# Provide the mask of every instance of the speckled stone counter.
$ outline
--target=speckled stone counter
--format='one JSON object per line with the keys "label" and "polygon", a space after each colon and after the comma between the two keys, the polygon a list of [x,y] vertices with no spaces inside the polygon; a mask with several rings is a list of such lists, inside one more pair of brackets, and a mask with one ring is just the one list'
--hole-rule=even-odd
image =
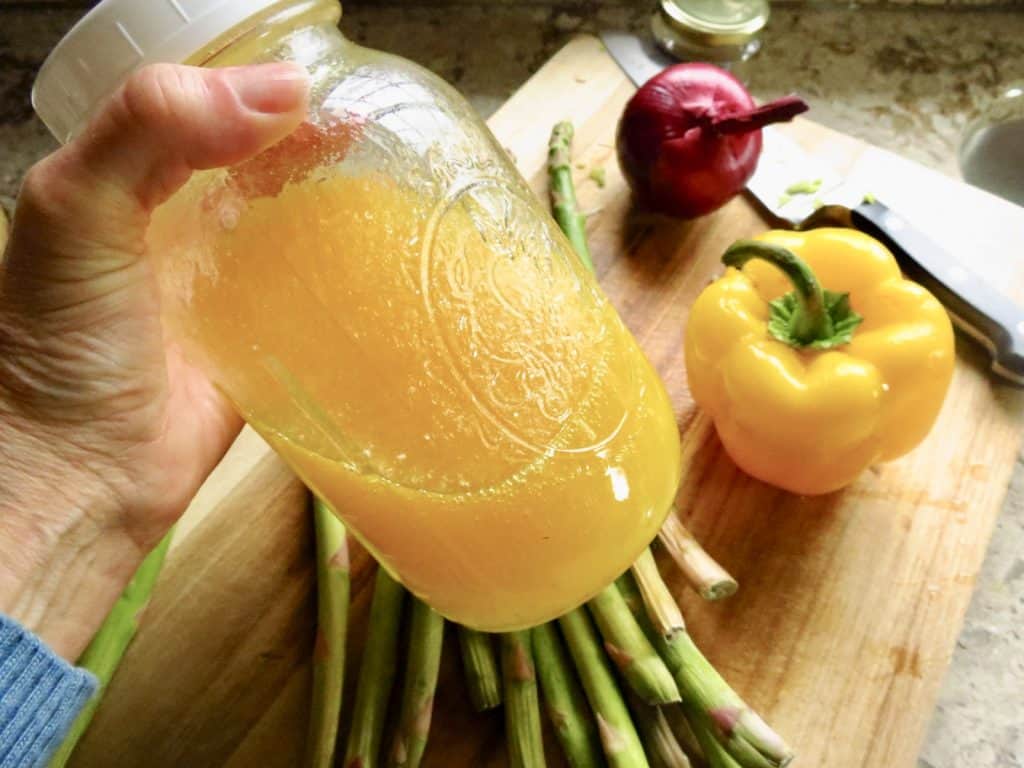
{"label": "speckled stone counter", "polygon": [[[980,9],[984,0],[934,1],[957,9],[911,8],[893,0],[878,0],[858,7],[826,3],[776,5],[763,51],[746,73],[753,91],[762,98],[797,90],[811,103],[813,119],[956,175],[956,148],[963,129],[993,95],[1024,76],[1024,5]],[[604,28],[644,29],[653,3],[624,1],[445,3],[440,1],[375,3],[347,3],[343,26],[353,39],[418,60],[458,86],[484,115],[489,114],[575,32],[594,32]],[[1019,462],[920,761],[919,768],[1024,768],[1024,491],[1024,463]],[[27,98],[32,76],[50,47],[81,13],[81,3],[3,2],[0,6],[0,200],[9,210],[23,170],[55,145],[31,113]]]}

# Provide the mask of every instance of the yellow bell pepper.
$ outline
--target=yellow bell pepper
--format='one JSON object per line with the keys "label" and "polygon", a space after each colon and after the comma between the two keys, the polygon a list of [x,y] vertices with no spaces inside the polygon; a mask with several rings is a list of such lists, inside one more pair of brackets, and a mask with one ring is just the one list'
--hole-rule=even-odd
{"label": "yellow bell pepper", "polygon": [[891,253],[873,238],[852,229],[819,229],[805,232],[775,231],[730,246],[723,259],[728,272],[702,292],[691,309],[685,335],[686,366],[692,396],[713,420],[725,449],[739,467],[759,479],[798,494],[825,494],[849,484],[869,465],[899,457],[914,448],[932,428],[951,380],[954,363],[954,337],[949,317],[938,301],[924,288],[903,278]]}

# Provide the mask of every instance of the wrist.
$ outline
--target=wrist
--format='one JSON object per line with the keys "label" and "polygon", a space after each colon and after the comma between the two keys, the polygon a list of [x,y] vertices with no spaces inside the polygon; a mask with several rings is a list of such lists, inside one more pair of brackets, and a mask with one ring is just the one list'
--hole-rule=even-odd
{"label": "wrist", "polygon": [[19,429],[11,418],[0,417],[0,610],[40,637],[57,653],[73,663],[85,648],[145,555],[126,529],[115,522],[125,518],[119,494],[87,468],[55,453],[46,439],[26,429]]}

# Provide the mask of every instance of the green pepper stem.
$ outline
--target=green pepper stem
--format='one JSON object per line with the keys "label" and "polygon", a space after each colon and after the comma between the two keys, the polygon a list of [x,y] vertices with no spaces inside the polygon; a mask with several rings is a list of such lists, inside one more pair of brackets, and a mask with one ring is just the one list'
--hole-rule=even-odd
{"label": "green pepper stem", "polygon": [[817,278],[807,264],[790,250],[781,246],[756,240],[739,240],[728,248],[722,258],[724,265],[739,269],[752,259],[760,259],[766,261],[782,271],[795,288],[798,306],[792,322],[791,332],[794,339],[802,345],[831,337],[834,333],[832,320],[826,310],[824,292]]}

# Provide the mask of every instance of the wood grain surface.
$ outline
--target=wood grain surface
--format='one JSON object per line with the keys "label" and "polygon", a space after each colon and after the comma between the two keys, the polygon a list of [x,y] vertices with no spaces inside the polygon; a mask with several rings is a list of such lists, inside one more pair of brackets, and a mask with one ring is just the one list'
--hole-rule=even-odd
{"label": "wood grain surface", "polygon": [[[563,49],[489,121],[540,194],[544,192],[543,164],[549,128],[561,118],[577,125],[578,187],[602,284],[668,385],[677,414],[687,468],[678,500],[681,518],[741,583],[740,593],[722,604],[705,604],[686,590],[677,571],[663,560],[663,571],[680,600],[697,643],[733,684],[796,748],[798,766],[912,768],[1005,491],[1020,441],[1024,397],[987,376],[985,356],[958,337],[959,359],[952,390],[935,429],[923,445],[906,458],[870,471],[846,491],[815,499],[797,498],[751,480],[735,469],[688,394],[682,362],[681,333],[693,298],[720,270],[718,258],[729,242],[767,227],[750,202],[741,198],[696,222],[674,222],[636,214],[613,157],[617,116],[633,90],[596,39],[582,36]],[[145,621],[73,762],[77,768],[188,766],[299,766],[306,729],[314,616],[311,526],[305,493],[289,471],[256,435],[246,431],[187,512]],[[805,120],[788,128],[792,135],[827,161],[864,179],[870,190],[934,236],[1001,289],[1021,299],[1024,286],[1024,210]],[[426,766],[505,766],[500,714],[473,715],[466,704],[454,638],[449,631]],[[357,669],[372,578],[371,560],[356,546],[353,559],[353,599],[347,703]],[[588,178],[590,168],[606,168],[604,188]],[[550,765],[562,765],[549,737]]]}

